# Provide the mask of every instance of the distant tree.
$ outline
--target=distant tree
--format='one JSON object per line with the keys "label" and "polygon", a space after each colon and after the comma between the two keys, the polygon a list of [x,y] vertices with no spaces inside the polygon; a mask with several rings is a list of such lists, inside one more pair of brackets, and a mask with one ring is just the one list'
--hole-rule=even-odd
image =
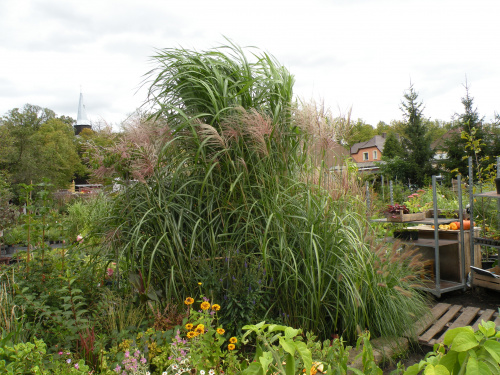
{"label": "distant tree", "polygon": [[379,121],[376,126],[376,130],[375,130],[377,135],[381,135],[384,133],[389,134],[394,132],[394,130],[391,125],[384,123],[386,122],[380,121]]}
{"label": "distant tree", "polygon": [[356,143],[365,142],[371,139],[376,134],[374,129],[372,125],[365,123],[362,119],[358,119],[352,126],[350,134],[347,140],[348,146],[350,147]]}
{"label": "distant tree", "polygon": [[440,120],[427,120],[426,125],[428,129],[429,136],[431,140],[431,143],[438,140],[452,128],[452,122],[447,122]]}
{"label": "distant tree", "polygon": [[[392,122],[393,128],[397,128],[403,137],[402,144],[403,152],[398,155],[396,150],[393,160],[387,157],[387,140],[384,149],[383,156],[385,160],[385,165],[381,167],[381,172],[391,178],[396,178],[405,183],[415,184],[421,186],[424,184],[425,178],[433,173],[432,160],[433,156],[433,152],[430,147],[431,141],[426,124],[426,119],[422,116],[423,104],[417,100],[418,95],[413,88],[411,84],[409,89],[404,95],[404,101],[401,102],[401,109],[403,113],[403,122]],[[393,152],[391,143],[395,144],[391,141],[389,144],[389,157]]]}
{"label": "distant tree", "polygon": [[[481,155],[495,155],[498,147],[496,143],[497,138],[493,134],[489,134],[483,125],[484,117],[480,117],[477,107],[474,107],[474,98],[470,95],[468,82],[464,86],[466,91],[465,96],[461,98],[461,102],[464,107],[463,113],[455,114],[457,132],[445,142],[445,148],[448,158],[443,161],[443,167],[448,171],[455,171],[460,173],[465,176],[468,176],[468,162],[467,157],[471,156],[478,162]],[[478,148],[474,149],[467,147],[468,141],[471,137],[479,141]],[[487,157],[482,163],[484,168],[489,161]],[[477,172],[477,167],[473,169]]]}
{"label": "distant tree", "polygon": [[401,109],[403,113],[404,122],[403,131],[404,131],[403,146],[407,153],[405,158],[415,169],[406,177],[419,186],[423,185],[425,177],[433,173],[432,161],[434,153],[431,149],[431,140],[423,113],[423,103],[418,101],[418,94],[414,89],[411,83],[410,88],[404,95],[404,101],[401,102]]}
{"label": "distant tree", "polygon": [[2,231],[14,222],[15,216],[15,212],[14,207],[9,201],[13,196],[9,185],[7,181],[7,177],[5,172],[0,170],[0,232]]}
{"label": "distant tree", "polygon": [[65,116],[61,119],[57,118],[55,111],[30,104],[26,104],[22,109],[16,108],[9,111],[0,119],[0,136],[5,137],[6,143],[2,142],[0,148],[0,168],[8,171],[11,178],[12,184],[26,183],[27,184],[40,182],[43,177],[48,177],[56,187],[66,187],[75,174],[82,170],[76,149],[75,137],[70,118]]}
{"label": "distant tree", "polygon": [[391,132],[387,137],[384,145],[383,156],[384,160],[388,160],[397,157],[403,158],[405,153],[404,152],[403,148],[399,140],[395,134]]}
{"label": "distant tree", "polygon": [[465,97],[461,97],[461,102],[464,107],[464,112],[460,114],[455,114],[458,118],[459,125],[463,130],[469,134],[471,134],[471,131],[474,127],[476,130],[476,135],[480,138],[484,138],[483,124],[484,120],[484,116],[480,118],[477,108],[478,107],[474,108],[474,99],[470,96],[469,91],[469,86],[467,80],[464,86],[466,92]]}

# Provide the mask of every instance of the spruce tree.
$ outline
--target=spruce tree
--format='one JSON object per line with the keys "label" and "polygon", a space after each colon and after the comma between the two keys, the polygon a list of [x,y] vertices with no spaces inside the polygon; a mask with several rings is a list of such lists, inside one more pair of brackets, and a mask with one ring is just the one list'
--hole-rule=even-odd
{"label": "spruce tree", "polygon": [[423,113],[423,103],[418,101],[418,94],[414,89],[411,83],[410,88],[404,95],[404,101],[400,102],[404,120],[403,129],[404,133],[403,144],[406,154],[404,158],[413,168],[408,171],[408,179],[419,186],[423,185],[425,176],[429,176],[433,173],[432,160],[434,153],[431,148],[431,140]]}
{"label": "spruce tree", "polygon": [[395,133],[389,133],[389,134],[386,139],[384,146],[383,155],[384,159],[392,159],[397,156],[402,158],[404,155],[404,151],[400,142],[396,136]]}

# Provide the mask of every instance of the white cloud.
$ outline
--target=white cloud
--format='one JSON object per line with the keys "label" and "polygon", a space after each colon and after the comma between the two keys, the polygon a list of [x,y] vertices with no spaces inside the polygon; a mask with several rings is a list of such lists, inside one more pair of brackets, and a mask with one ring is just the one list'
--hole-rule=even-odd
{"label": "white cloud", "polygon": [[496,19],[500,9],[500,3],[492,0],[466,1],[462,0],[422,1],[379,0],[365,1],[312,0],[308,2],[293,0],[238,2],[223,0],[178,2],[146,0],[88,0],[84,2],[73,0],[3,0],[0,8],[0,114],[29,102],[53,109],[57,113],[76,117],[80,85],[82,85],[89,117],[119,123],[146,100],[146,89],[137,91],[145,73],[151,69],[149,59],[155,48],[182,47],[203,50],[224,44],[224,35],[242,46],[252,45],[271,53],[296,76],[295,93],[302,98],[323,98],[326,105],[344,110],[353,105],[353,115],[375,125],[380,120],[401,119],[399,103],[411,80],[424,103],[426,116],[446,120],[462,109],[460,102],[466,75],[480,113],[491,119],[495,110],[500,112],[498,88],[500,81],[498,42],[500,27]]}

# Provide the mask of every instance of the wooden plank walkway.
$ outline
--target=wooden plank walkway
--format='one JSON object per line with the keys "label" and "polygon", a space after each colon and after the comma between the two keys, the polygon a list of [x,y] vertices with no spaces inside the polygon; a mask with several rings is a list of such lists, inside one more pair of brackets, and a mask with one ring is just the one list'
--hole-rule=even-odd
{"label": "wooden plank walkway", "polygon": [[415,326],[415,331],[418,336],[420,344],[432,346],[436,343],[441,343],[447,330],[458,327],[462,327],[470,325],[476,330],[481,321],[494,321],[496,325],[500,325],[500,318],[499,313],[491,309],[482,310],[476,307],[464,307],[460,305],[454,305],[443,303],[439,303],[431,309],[432,316],[418,321]]}

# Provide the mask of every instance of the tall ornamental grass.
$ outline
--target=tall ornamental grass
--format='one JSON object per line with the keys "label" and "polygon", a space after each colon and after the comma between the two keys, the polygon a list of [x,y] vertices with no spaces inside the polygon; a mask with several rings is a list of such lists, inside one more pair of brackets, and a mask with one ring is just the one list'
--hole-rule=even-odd
{"label": "tall ornamental grass", "polygon": [[[281,319],[286,323],[312,330],[326,337],[336,333],[352,340],[361,330],[369,329],[373,335],[397,335],[407,331],[414,319],[426,311],[424,298],[414,289],[420,265],[417,260],[398,253],[398,249],[374,242],[371,227],[365,218],[363,196],[356,173],[348,168],[341,172],[332,172],[321,159],[333,137],[339,139],[347,123],[317,112],[315,108],[293,106],[291,88],[292,76],[267,55],[254,55],[254,63],[249,63],[241,50],[233,46],[226,55],[225,49],[204,53],[173,49],[156,56],[159,65],[149,93],[157,106],[156,117],[164,117],[171,126],[155,168],[144,182],[133,185],[116,199],[114,208],[115,244],[119,258],[129,274],[138,275],[143,292],[181,301],[199,290],[198,282],[203,281],[202,292],[214,298],[229,316],[237,307],[244,324],[246,319]],[[240,296],[234,299],[236,285]]]}

